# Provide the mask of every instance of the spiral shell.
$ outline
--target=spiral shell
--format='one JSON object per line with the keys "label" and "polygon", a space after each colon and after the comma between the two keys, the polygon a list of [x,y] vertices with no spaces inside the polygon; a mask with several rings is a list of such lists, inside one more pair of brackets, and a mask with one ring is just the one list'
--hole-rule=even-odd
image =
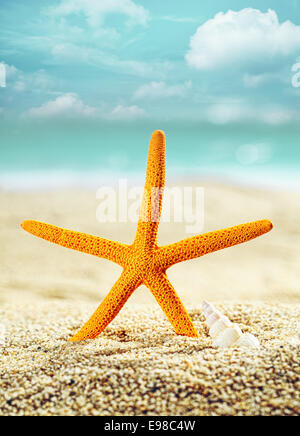
{"label": "spiral shell", "polygon": [[217,347],[224,348],[232,346],[239,346],[244,347],[259,348],[260,344],[257,338],[251,334],[244,334],[238,325],[231,322],[228,317],[224,316],[220,311],[215,308],[215,306],[205,301],[204,301],[202,305],[204,315],[206,319],[207,326],[209,327],[209,333],[213,340],[213,347]]}

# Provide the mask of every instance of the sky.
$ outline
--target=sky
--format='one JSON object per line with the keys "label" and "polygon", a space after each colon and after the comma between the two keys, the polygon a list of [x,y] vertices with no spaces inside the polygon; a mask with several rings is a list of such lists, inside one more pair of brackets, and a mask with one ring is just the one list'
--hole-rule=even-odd
{"label": "sky", "polygon": [[[136,152],[135,160],[140,164],[138,145],[140,140],[148,141],[151,130],[163,127],[173,140],[178,163],[182,157],[180,141],[191,141],[191,151],[196,151],[202,134],[213,154],[227,147],[238,162],[265,161],[269,149],[277,149],[279,139],[285,142],[287,157],[280,149],[275,157],[278,165],[280,158],[292,164],[300,159],[297,142],[299,136],[300,104],[300,0],[258,0],[254,1],[234,0],[208,2],[169,0],[100,0],[0,0],[0,60],[6,71],[6,87],[0,87],[0,133],[3,139],[0,145],[0,170],[27,168],[26,155],[30,155],[31,167],[43,167],[46,163],[58,161],[58,146],[62,149],[60,160],[72,167],[82,159],[82,141],[92,155],[97,143],[102,152],[108,148],[115,153],[105,163],[127,161],[131,161],[128,152]],[[68,159],[71,143],[74,148],[74,161]]]}

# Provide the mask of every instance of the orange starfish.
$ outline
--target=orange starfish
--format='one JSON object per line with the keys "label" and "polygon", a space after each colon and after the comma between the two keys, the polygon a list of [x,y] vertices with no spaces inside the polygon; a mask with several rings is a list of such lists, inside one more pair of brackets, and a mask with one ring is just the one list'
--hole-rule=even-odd
{"label": "orange starfish", "polygon": [[136,235],[132,245],[127,245],[82,233],[67,230],[43,223],[34,221],[25,221],[22,225],[23,229],[36,236],[65,247],[77,250],[110,260],[122,266],[123,271],[120,277],[90,319],[70,341],[76,341],[96,338],[116,316],[132,294],[141,284],[145,284],[154,296],[174,328],[177,334],[193,337],[199,336],[184,306],[167,277],[166,270],[173,265],[179,262],[199,257],[212,252],[248,241],[261,235],[271,230],[273,226],[269,220],[263,220],[245,224],[226,229],[188,238],[174,244],[158,247],[157,242],[157,236],[162,204],[162,193],[165,182],[165,134],[161,131],[155,131],[152,136],[150,144],[144,193]]}

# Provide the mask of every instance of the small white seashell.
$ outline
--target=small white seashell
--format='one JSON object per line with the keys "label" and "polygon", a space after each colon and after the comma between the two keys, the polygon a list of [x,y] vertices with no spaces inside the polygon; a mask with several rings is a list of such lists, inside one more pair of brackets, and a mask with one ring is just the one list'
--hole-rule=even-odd
{"label": "small white seashell", "polygon": [[225,316],[222,316],[220,319],[213,324],[209,331],[210,336],[214,339],[218,337],[224,330],[230,328],[232,325],[231,321]]}
{"label": "small white seashell", "polygon": [[243,334],[240,328],[237,324],[231,324],[233,325],[229,328],[225,329],[216,339],[213,344],[213,347],[220,347],[222,348],[229,347],[235,344],[238,340]]}
{"label": "small white seashell", "polygon": [[225,316],[211,304],[205,301],[204,301],[202,305],[204,314],[206,319],[207,326],[209,327],[209,335],[214,339],[213,346],[216,347],[226,347],[234,345],[235,346],[253,347],[259,348],[260,345],[258,339],[254,336],[250,334],[243,334],[243,333],[238,325],[231,322],[228,317]]}
{"label": "small white seashell", "polygon": [[238,340],[235,345],[240,346],[251,347],[256,348],[260,348],[260,344],[258,340],[254,335],[250,334],[243,334]]}

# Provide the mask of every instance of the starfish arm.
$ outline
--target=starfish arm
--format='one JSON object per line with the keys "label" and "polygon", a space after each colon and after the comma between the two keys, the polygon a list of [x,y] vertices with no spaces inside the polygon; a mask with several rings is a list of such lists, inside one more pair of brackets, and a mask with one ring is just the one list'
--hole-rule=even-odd
{"label": "starfish arm", "polygon": [[133,292],[141,283],[140,277],[139,279],[132,269],[125,269],[118,280],[104,299],[96,311],[89,320],[70,341],[73,342],[96,338],[118,314]]}
{"label": "starfish arm", "polygon": [[155,187],[163,188],[165,183],[165,136],[164,132],[157,130],[152,135],[150,142],[148,156],[147,168],[146,173],[145,188],[148,189]]}
{"label": "starfish arm", "polygon": [[160,247],[158,251],[158,264],[165,269],[179,262],[196,258],[222,249],[240,244],[260,236],[268,232],[273,228],[273,224],[268,220],[262,220],[237,226],[192,237],[170,245]]}
{"label": "starfish arm", "polygon": [[64,229],[48,224],[36,221],[26,221],[22,223],[22,228],[33,235],[64,247],[90,254],[110,260],[122,266],[124,265],[130,249],[127,245],[105,239],[100,237],[92,236],[87,234]]}
{"label": "starfish arm", "polygon": [[168,319],[173,326],[177,334],[192,337],[198,337],[199,335],[192,322],[188,313],[176,292],[167,277],[165,273],[163,273],[156,276],[145,282],[145,283],[166,315]]}
{"label": "starfish arm", "polygon": [[135,241],[138,244],[152,246],[156,243],[158,229],[162,206],[163,190],[165,183],[165,136],[163,132],[157,130],[152,135],[149,148],[148,159],[144,192],[139,214],[139,219]]}

